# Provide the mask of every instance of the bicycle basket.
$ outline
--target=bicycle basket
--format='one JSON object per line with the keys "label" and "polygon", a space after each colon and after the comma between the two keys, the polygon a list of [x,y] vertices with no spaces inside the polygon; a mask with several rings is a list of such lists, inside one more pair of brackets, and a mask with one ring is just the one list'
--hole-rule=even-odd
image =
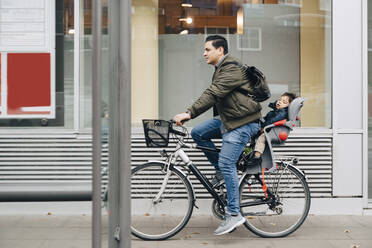
{"label": "bicycle basket", "polygon": [[147,147],[167,147],[169,142],[169,136],[170,122],[162,120],[155,120],[145,119],[141,121],[143,122],[143,124],[146,143]]}

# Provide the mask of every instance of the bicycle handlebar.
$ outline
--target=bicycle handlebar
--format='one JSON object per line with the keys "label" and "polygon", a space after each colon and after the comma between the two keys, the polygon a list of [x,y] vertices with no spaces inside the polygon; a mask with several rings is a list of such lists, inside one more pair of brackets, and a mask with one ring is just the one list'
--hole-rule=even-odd
{"label": "bicycle handlebar", "polygon": [[178,135],[185,137],[187,134],[184,133],[176,130],[172,128],[171,127],[170,132],[175,134]]}
{"label": "bicycle handlebar", "polygon": [[171,124],[169,128],[170,128],[169,132],[170,132],[177,135],[184,137],[188,135],[187,134],[174,129],[173,128],[173,124],[175,124],[175,121],[174,120],[170,120],[170,122],[172,125]]}
{"label": "bicycle handlebar", "polygon": [[[217,148],[213,148],[196,145],[191,145],[184,143],[181,139],[180,141],[183,147],[184,146],[190,148],[198,149],[209,152],[215,152],[219,153],[220,151],[221,150]],[[183,137],[187,136],[187,133],[186,133],[173,129],[173,125],[176,123],[172,118],[169,122],[172,124],[169,127],[169,132]]]}

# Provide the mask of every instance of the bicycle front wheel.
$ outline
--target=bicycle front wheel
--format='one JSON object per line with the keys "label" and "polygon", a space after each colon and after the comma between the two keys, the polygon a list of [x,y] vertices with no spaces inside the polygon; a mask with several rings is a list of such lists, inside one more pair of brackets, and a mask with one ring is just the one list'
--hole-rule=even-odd
{"label": "bicycle front wheel", "polygon": [[[245,226],[254,233],[262,237],[269,238],[284,237],[292,233],[300,227],[305,220],[309,211],[311,198],[309,188],[305,178],[298,170],[291,165],[282,163],[278,165],[277,169],[272,172],[265,172],[264,175],[248,176],[244,179],[240,186],[241,212],[246,219]],[[263,188],[263,182],[266,182],[267,190],[266,194]]]}
{"label": "bicycle front wheel", "polygon": [[131,228],[132,234],[139,238],[146,240],[162,240],[170,238],[179,232],[187,223],[191,216],[193,209],[194,194],[190,182],[180,170],[173,168],[167,172],[165,164],[158,162],[151,162],[136,167],[132,169],[131,182],[131,204],[132,210]]}

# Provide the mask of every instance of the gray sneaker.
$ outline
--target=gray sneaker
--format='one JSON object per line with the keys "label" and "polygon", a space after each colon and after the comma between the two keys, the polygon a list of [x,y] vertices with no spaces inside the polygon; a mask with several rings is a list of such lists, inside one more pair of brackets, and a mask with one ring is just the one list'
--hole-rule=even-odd
{"label": "gray sneaker", "polygon": [[227,213],[226,212],[225,218],[219,227],[215,230],[214,234],[217,235],[222,235],[230,232],[235,228],[243,224],[246,220],[240,213],[236,216],[233,216]]}
{"label": "gray sneaker", "polygon": [[216,173],[214,177],[212,178],[211,183],[214,186],[212,187],[216,187],[222,184],[223,182],[224,184],[224,178],[221,172],[220,171],[216,171]]}

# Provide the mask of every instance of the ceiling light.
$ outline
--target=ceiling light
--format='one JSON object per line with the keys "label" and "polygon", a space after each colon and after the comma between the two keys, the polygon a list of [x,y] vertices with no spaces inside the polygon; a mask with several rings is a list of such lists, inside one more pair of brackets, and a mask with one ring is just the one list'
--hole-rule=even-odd
{"label": "ceiling light", "polygon": [[237,34],[242,35],[243,33],[244,19],[243,12],[242,8],[240,8],[237,13]]}
{"label": "ceiling light", "polygon": [[191,24],[193,21],[194,20],[190,17],[186,17],[186,15],[184,14],[182,14],[179,19],[179,21],[183,21],[187,23],[187,24]]}
{"label": "ceiling light", "polygon": [[181,6],[184,7],[192,7],[192,5],[191,0],[183,0]]}
{"label": "ceiling light", "polygon": [[190,17],[188,17],[187,19],[186,17],[186,22],[187,24],[191,24],[193,21],[194,20]]}

